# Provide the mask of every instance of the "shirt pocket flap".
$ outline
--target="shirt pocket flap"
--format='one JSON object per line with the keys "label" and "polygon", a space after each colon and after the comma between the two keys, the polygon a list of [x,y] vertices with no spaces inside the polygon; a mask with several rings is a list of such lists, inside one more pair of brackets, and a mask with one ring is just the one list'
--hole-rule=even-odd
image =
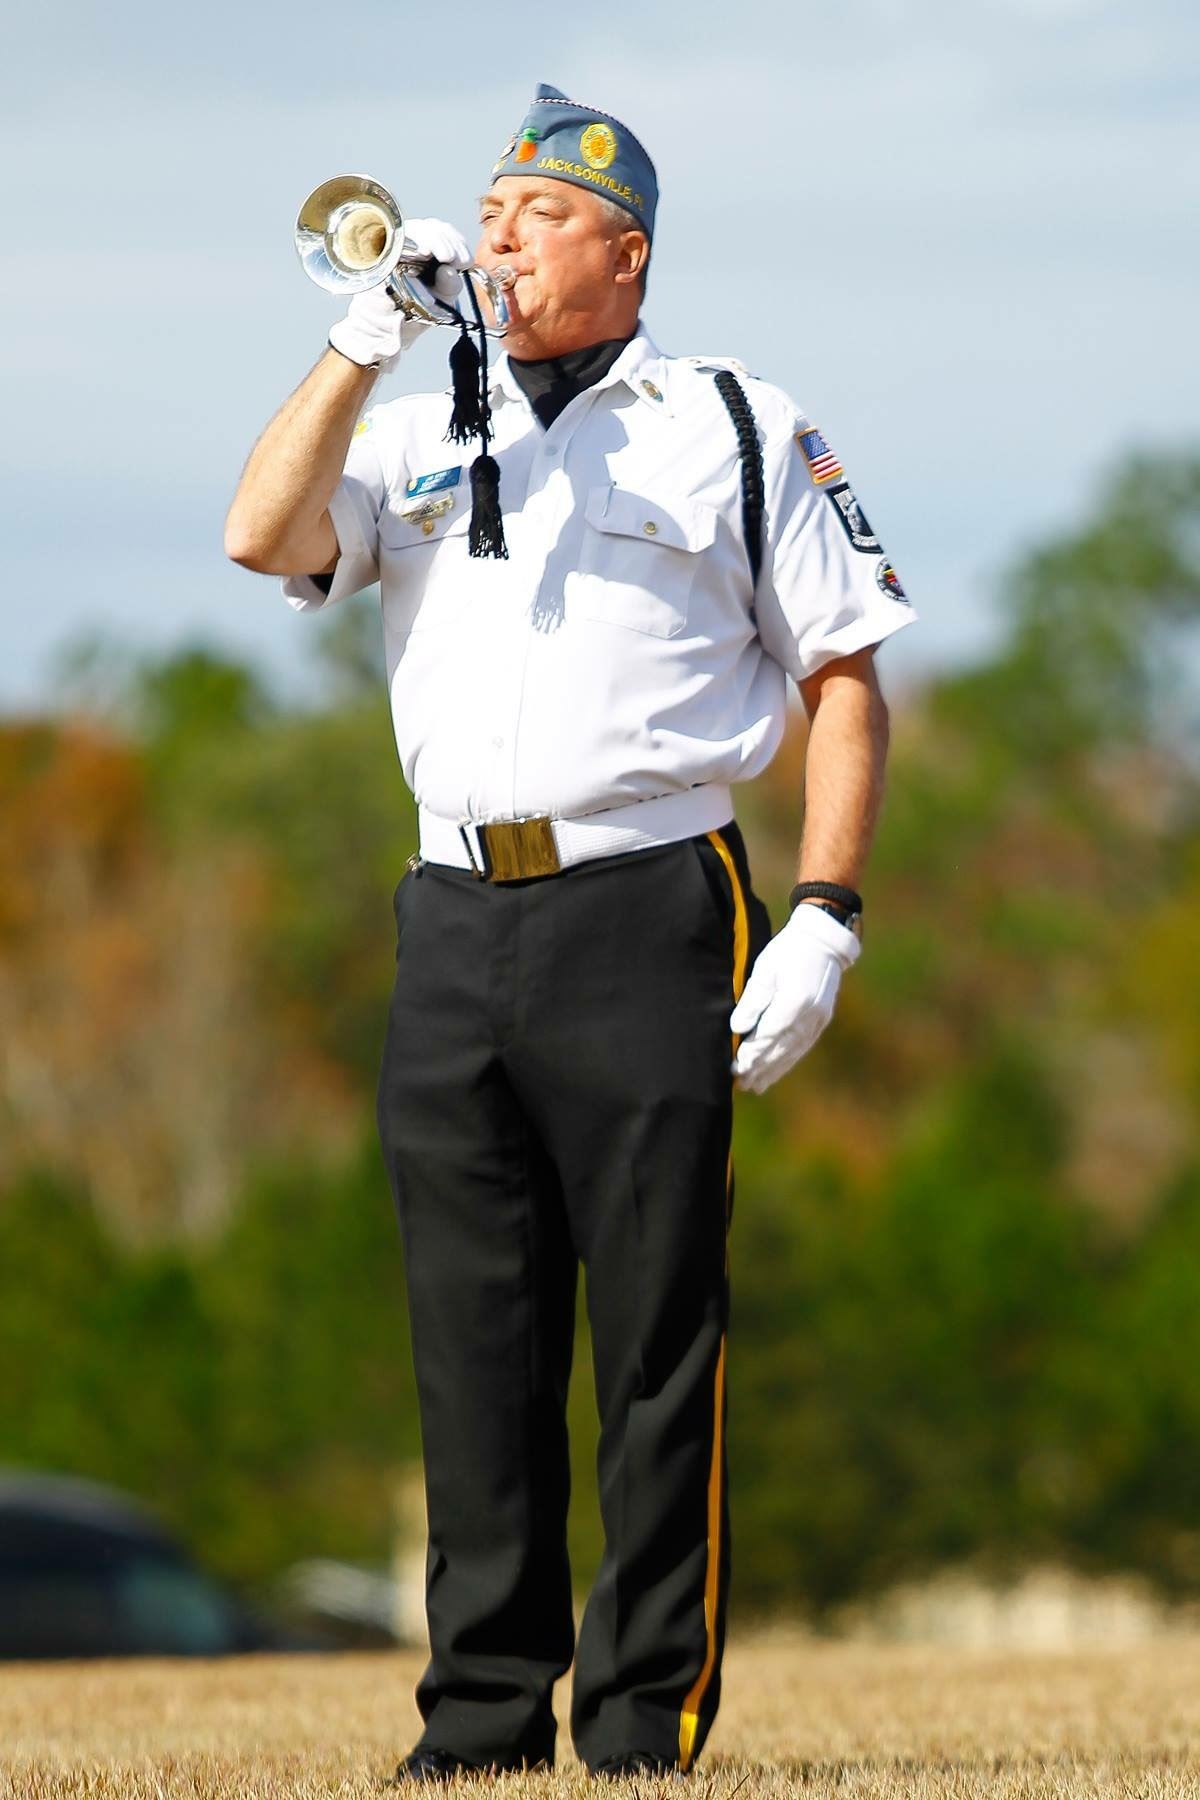
{"label": "shirt pocket flap", "polygon": [[700,551],[714,543],[717,511],[685,495],[659,494],[653,498],[613,486],[590,489],[585,511],[587,523],[602,532],[659,544],[684,551]]}

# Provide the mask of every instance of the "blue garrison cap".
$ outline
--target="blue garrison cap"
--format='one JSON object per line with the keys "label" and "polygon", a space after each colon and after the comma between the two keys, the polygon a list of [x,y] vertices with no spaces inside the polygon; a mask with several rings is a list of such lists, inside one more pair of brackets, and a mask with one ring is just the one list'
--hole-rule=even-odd
{"label": "blue garrison cap", "polygon": [[505,146],[492,171],[492,176],[527,175],[571,181],[623,206],[652,239],[657,197],[657,181],[654,166],[638,139],[620,121],[568,98],[556,88],[540,83],[524,122]]}

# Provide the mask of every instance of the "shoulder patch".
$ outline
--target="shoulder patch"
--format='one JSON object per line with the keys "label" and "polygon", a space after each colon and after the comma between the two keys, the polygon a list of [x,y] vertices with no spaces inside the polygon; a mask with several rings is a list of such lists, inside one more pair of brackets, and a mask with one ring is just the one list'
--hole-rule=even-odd
{"label": "shoulder patch", "polygon": [[353,437],[357,438],[370,432],[373,427],[373,409],[363,415],[358,421],[354,428]]}
{"label": "shoulder patch", "polygon": [[816,486],[822,486],[844,478],[844,470],[838,458],[820,432],[814,426],[795,432],[794,440],[805,461],[811,478]]}
{"label": "shoulder patch", "polygon": [[831,504],[854,550],[865,554],[882,555],[882,547],[849,483],[844,481],[826,487],[826,497]]}
{"label": "shoulder patch", "polygon": [[884,557],[877,566],[876,579],[881,591],[888,597],[896,601],[907,603],[908,597],[890,561]]}

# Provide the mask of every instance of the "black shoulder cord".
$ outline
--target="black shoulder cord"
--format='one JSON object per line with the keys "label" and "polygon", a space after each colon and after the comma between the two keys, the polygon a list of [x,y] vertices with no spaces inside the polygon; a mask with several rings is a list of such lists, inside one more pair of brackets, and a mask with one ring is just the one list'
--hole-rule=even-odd
{"label": "black shoulder cord", "polygon": [[754,417],[743,389],[733,372],[723,368],[714,374],[716,387],[729,413],[737,435],[741,470],[743,524],[746,550],[752,577],[752,590],[756,589],[761,568],[764,501],[764,480],[762,450]]}
{"label": "black shoulder cord", "polygon": [[[764,503],[764,477],[762,451],[753,414],[741,385],[730,370],[715,371],[714,380],[737,433],[742,479],[743,522],[746,548],[755,590],[761,568]],[[807,881],[796,885],[791,892],[788,904],[793,912],[800,902],[814,899],[830,903],[824,907],[838,922],[851,928],[861,938],[862,898],[856,891],[842,885],[817,881]],[[751,621],[755,617],[753,603],[750,610]]]}

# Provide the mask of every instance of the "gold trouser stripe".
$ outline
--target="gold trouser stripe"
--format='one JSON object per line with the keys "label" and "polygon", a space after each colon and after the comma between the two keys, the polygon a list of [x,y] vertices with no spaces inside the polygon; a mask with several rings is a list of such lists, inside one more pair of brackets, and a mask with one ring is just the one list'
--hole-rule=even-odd
{"label": "gold trouser stripe", "polygon": [[748,912],[744,893],[732,853],[717,830],[706,834],[717,850],[726,868],[732,888],[735,909],[733,943],[733,991],[735,1003],[740,998],[746,977],[749,946]]}
{"label": "gold trouser stripe", "polygon": [[[700,1708],[715,1666],[717,1650],[717,1622],[721,1555],[722,1477],[722,1447],[724,1426],[726,1338],[722,1332],[714,1380],[714,1433],[708,1485],[707,1536],[707,1562],[704,1603],[707,1639],[705,1659],[698,1677],[685,1699],[680,1719],[679,1738],[679,1759],[682,1770],[690,1769],[699,1725]],[[749,931],[746,901],[734,858],[719,831],[706,834],[726,866],[734,900],[733,963],[733,1001],[740,999],[746,977],[749,948]],[[732,1181],[732,1152],[727,1165],[726,1208],[728,1212]],[[736,1054],[739,1039],[735,1034],[731,1040],[732,1054]],[[726,1269],[728,1273],[728,1245],[726,1241]]]}

